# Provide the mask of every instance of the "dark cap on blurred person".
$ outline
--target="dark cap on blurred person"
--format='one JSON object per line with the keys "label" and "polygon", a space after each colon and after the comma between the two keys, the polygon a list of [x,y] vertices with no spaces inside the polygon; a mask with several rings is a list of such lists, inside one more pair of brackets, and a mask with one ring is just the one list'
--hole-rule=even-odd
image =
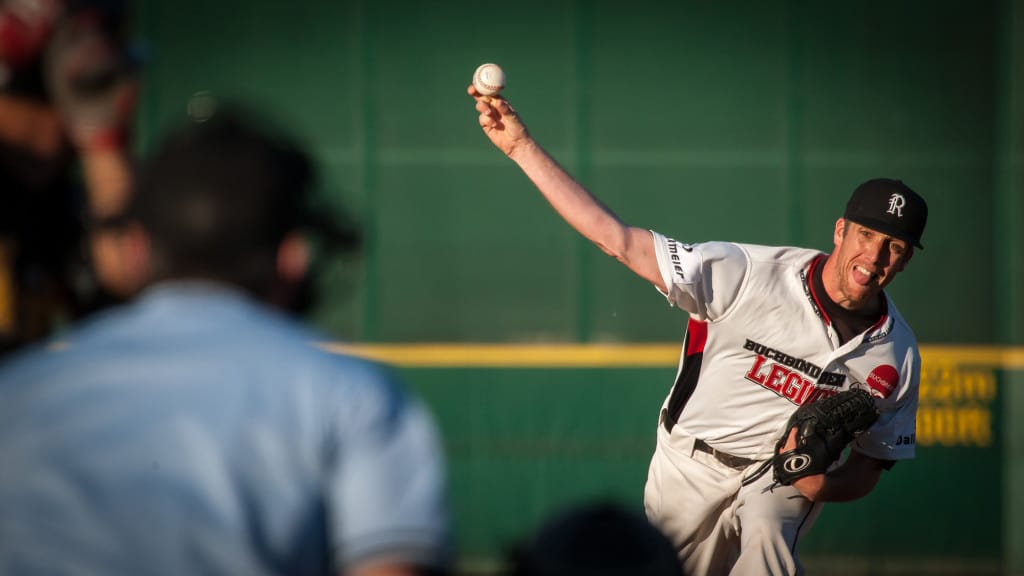
{"label": "dark cap on blurred person", "polygon": [[905,241],[923,249],[921,238],[927,222],[928,208],[924,199],[900,180],[885,178],[867,180],[855,189],[846,206],[844,218],[888,235]]}
{"label": "dark cap on blurred person", "polygon": [[309,199],[315,178],[314,167],[306,153],[294,142],[248,111],[235,107],[220,107],[215,114],[201,122],[191,122],[163,139],[158,148],[142,165],[127,217],[139,222],[147,231],[154,254],[153,269],[155,280],[193,277],[227,281],[258,292],[273,279],[277,248],[288,233],[312,227],[349,250],[358,244],[358,230],[346,225],[332,226],[330,220],[309,211]]}

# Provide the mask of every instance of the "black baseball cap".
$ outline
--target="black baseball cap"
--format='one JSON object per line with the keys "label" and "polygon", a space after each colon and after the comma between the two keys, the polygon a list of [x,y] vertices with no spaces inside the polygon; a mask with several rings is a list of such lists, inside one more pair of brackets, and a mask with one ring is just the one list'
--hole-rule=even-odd
{"label": "black baseball cap", "polygon": [[855,189],[846,206],[844,218],[896,238],[909,242],[922,250],[921,237],[926,225],[928,210],[925,200],[899,179],[877,178],[864,182]]}

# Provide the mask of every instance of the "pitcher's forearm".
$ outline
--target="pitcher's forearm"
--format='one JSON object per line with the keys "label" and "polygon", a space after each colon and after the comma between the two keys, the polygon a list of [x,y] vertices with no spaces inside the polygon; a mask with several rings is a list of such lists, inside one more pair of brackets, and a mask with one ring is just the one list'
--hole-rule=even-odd
{"label": "pitcher's forearm", "polygon": [[624,225],[617,216],[561,167],[550,155],[535,142],[531,141],[517,148],[510,157],[516,162],[561,217],[582,235],[596,244],[603,250],[613,256],[618,257],[624,253]]}
{"label": "pitcher's forearm", "polygon": [[664,286],[658,268],[651,234],[648,230],[627,226],[613,212],[566,171],[535,141],[528,139],[516,146],[509,155],[525,173],[560,216],[579,233],[642,277],[663,290]]}

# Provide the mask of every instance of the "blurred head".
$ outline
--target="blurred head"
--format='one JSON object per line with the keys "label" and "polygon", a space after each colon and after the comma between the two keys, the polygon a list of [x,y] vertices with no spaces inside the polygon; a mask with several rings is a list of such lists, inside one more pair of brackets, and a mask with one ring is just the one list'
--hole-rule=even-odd
{"label": "blurred head", "polygon": [[144,229],[148,247],[148,266],[151,282],[176,279],[205,279],[235,285],[266,299],[283,285],[296,285],[304,279],[308,266],[308,252],[300,229],[304,226],[308,199],[315,176],[310,159],[296,144],[238,109],[222,109],[204,122],[190,124],[169,135],[141,167],[128,215]]}
{"label": "blurred head", "polygon": [[595,503],[571,508],[549,519],[525,546],[516,553],[512,560],[514,576],[680,576],[682,568],[673,546],[667,537],[638,513],[632,513],[613,503]]}

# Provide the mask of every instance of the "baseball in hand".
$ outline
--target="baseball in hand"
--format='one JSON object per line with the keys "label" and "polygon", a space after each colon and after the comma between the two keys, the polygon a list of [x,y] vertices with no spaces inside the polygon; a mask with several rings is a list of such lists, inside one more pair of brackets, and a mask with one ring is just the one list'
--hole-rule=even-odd
{"label": "baseball in hand", "polygon": [[505,74],[501,67],[493,63],[486,63],[479,66],[476,70],[473,76],[472,84],[481,95],[486,96],[492,96],[498,93],[504,88],[506,79]]}

